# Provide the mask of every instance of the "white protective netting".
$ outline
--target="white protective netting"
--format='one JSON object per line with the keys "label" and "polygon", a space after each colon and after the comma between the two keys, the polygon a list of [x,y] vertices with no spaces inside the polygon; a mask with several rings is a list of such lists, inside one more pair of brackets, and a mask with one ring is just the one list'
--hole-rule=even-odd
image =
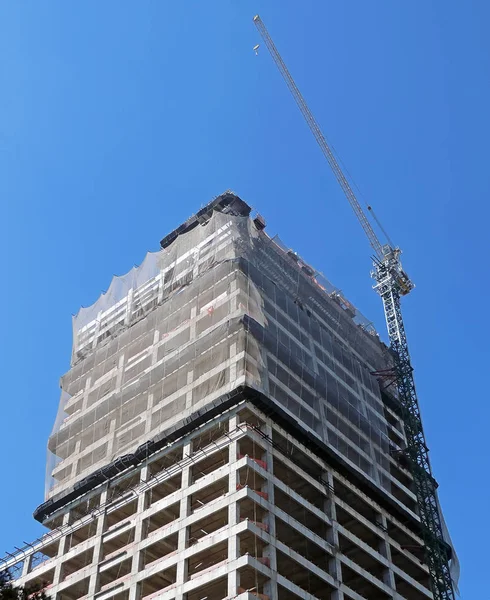
{"label": "white protective netting", "polygon": [[71,489],[78,481],[149,440],[240,385],[248,385],[271,397],[282,409],[374,481],[389,490],[389,439],[378,385],[370,371],[387,367],[385,349],[349,307],[330,297],[313,272],[262,231],[257,230],[250,219],[214,212],[209,221],[181,235],[165,250],[148,254],[142,264],[123,276],[114,278],[108,291],[91,307],[81,309],[73,320],[73,341],[72,368],[62,379],[62,396],[56,422],[49,440],[46,498]]}

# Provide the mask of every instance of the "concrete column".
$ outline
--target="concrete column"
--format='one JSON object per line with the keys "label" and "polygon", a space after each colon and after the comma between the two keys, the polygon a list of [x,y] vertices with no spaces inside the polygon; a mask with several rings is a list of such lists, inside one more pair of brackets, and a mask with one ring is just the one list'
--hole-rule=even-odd
{"label": "concrete column", "polygon": [[189,370],[187,373],[187,378],[186,382],[188,389],[186,393],[186,409],[188,409],[192,408],[192,400],[193,392],[192,385],[191,385],[193,381],[193,370]]}
{"label": "concrete column", "polygon": [[[75,477],[78,472],[78,466],[82,459],[75,459],[71,466],[71,477]],[[74,456],[80,456],[81,448],[81,441],[79,438],[75,443],[75,449],[73,455]],[[94,440],[91,441],[94,442]]]}
{"label": "concrete column", "polygon": [[[138,503],[135,521],[135,530],[134,545],[136,546],[143,538],[143,519],[141,516],[145,508],[145,503],[146,493],[143,493],[138,496]],[[131,572],[132,578],[135,578],[141,567],[140,561],[141,559],[141,554],[139,550],[133,555]],[[129,595],[129,600],[138,600],[139,596],[140,588],[139,584],[134,584],[130,586]],[[148,467],[146,466],[141,469],[141,481],[147,481]]]}
{"label": "concrete column", "polygon": [[230,377],[229,379],[232,383],[236,381],[237,375],[237,366],[236,359],[233,361],[237,353],[237,350],[236,343],[232,343],[230,347],[229,353],[230,363]]}
{"label": "concrete column", "polygon": [[[24,562],[22,570],[21,577],[25,577],[31,570],[31,569],[33,554],[30,554],[24,561]],[[59,571],[60,565],[56,566],[54,582],[56,583],[59,580]],[[56,578],[57,573],[58,575],[58,580]],[[59,552],[57,556],[60,556]]]}
{"label": "concrete column", "polygon": [[309,335],[308,336],[308,346],[307,346],[311,355],[313,368],[315,373],[315,374],[319,375],[318,361],[316,355],[314,340],[311,334]]}
{"label": "concrete column", "polygon": [[132,313],[133,297],[134,291],[131,287],[128,292],[125,319],[125,324],[128,326],[131,320]]}
{"label": "concrete column", "polygon": [[[177,564],[176,581],[177,589],[176,600],[182,600],[183,596],[182,591],[182,586],[187,580],[187,561],[181,558],[182,554],[187,547],[188,539],[188,530],[186,526],[179,528],[178,535],[178,545],[179,559]],[[188,489],[191,482],[191,463],[183,468],[182,473],[182,482],[180,506],[180,521],[182,522],[190,513],[190,498],[188,494]],[[186,443],[183,447],[183,458],[192,454],[192,441]]]}
{"label": "concrete column", "polygon": [[[147,405],[145,419],[145,435],[149,434],[151,430],[151,411],[153,404],[153,394],[149,392],[147,400]],[[144,439],[149,439],[149,436]]]}
{"label": "concrete column", "polygon": [[[229,461],[230,465],[229,486],[229,495],[236,493],[238,481],[238,472],[236,468],[238,449],[238,443],[236,440],[229,443]],[[233,598],[238,595],[238,589],[240,585],[239,573],[234,569],[228,570],[228,597]],[[228,541],[228,561],[230,564],[240,556],[240,545],[238,535],[230,535]],[[240,513],[239,504],[235,501],[230,501],[228,508],[228,527],[232,527],[240,522]],[[235,415],[229,419],[229,432],[234,431],[237,427],[239,418]]]}
{"label": "concrete column", "polygon": [[82,405],[82,409],[83,411],[87,409],[88,398],[89,390],[91,386],[91,384],[92,378],[90,374],[86,379],[85,384],[83,395]]}
{"label": "concrete column", "polygon": [[113,447],[114,449],[115,438],[116,420],[112,419],[109,426],[109,431],[107,435],[107,445],[108,443],[107,450],[107,456],[112,456],[114,452]]}
{"label": "concrete column", "polygon": [[[386,533],[387,527],[387,519],[383,514],[379,513],[376,516],[376,522],[380,525],[384,532],[384,538],[380,540],[378,548],[378,552],[390,562],[390,565],[392,559],[390,546],[388,540],[388,534]],[[394,574],[393,570],[389,568],[385,568],[383,574],[382,581],[388,586],[393,589],[396,589]]]}
{"label": "concrete column", "polygon": [[123,353],[119,358],[118,362],[116,380],[115,387],[115,391],[120,391],[121,386],[122,384],[122,380],[124,368],[125,356]]}
{"label": "concrete column", "polygon": [[192,306],[191,309],[190,320],[191,318],[190,329],[190,339],[193,340],[196,338],[196,322],[197,310],[197,306]]}
{"label": "concrete column", "polygon": [[230,295],[230,314],[233,314],[237,309],[237,296],[235,292],[236,292],[237,288],[237,283],[236,279],[233,279],[230,283],[230,289],[229,287]]}
{"label": "concrete column", "polygon": [[[228,569],[228,597],[233,598],[238,595],[238,589],[240,585],[240,576],[238,571],[234,567]],[[240,555],[240,542],[238,536],[234,535],[229,537],[228,544],[228,559],[230,566]],[[229,518],[235,520],[239,520],[239,509],[237,503],[233,503],[229,507]]]}
{"label": "concrete column", "polygon": [[[53,580],[53,585],[58,585],[60,581],[61,574],[62,558],[68,550],[67,546],[68,544],[68,536],[64,535],[60,540],[57,555],[57,563],[55,569]],[[65,526],[69,524],[70,515],[68,511],[63,515],[63,520],[62,525]]]}
{"label": "concrete column", "polygon": [[161,303],[163,299],[164,289],[164,275],[165,277],[163,270],[160,271],[158,290],[157,303],[159,304]]}
{"label": "concrete column", "polygon": [[66,551],[67,541],[67,537],[65,536],[60,539],[59,547],[57,557],[57,561],[53,578],[53,586],[57,586],[60,582],[61,576],[62,558]]}
{"label": "concrete column", "polygon": [[[106,516],[105,512],[97,518],[95,541],[92,564],[99,565],[102,559],[102,537],[105,527]],[[88,596],[93,597],[98,590],[98,567],[90,576]],[[100,499],[100,504],[102,505],[106,503],[107,499],[107,491],[102,491]]]}
{"label": "concrete column", "polygon": [[192,270],[193,280],[195,280],[199,275],[200,259],[201,261],[200,249],[196,250],[193,256],[193,265]]}
{"label": "concrete column", "polygon": [[322,479],[327,482],[329,487],[325,489],[326,497],[324,504],[324,511],[327,516],[332,520],[336,520],[336,507],[334,499],[332,490],[334,483],[334,479],[332,474],[328,471],[324,471],[322,474]]}
{"label": "concrete column", "polygon": [[96,348],[97,344],[97,340],[99,336],[101,321],[101,317],[102,311],[99,311],[96,318],[96,322],[92,344],[92,348]]}
{"label": "concrete column", "polygon": [[158,349],[158,345],[160,333],[158,329],[155,329],[154,333],[153,342],[153,346],[151,352],[152,359],[151,360],[151,364],[154,365],[157,361]]}
{"label": "concrete column", "polygon": [[[333,495],[329,495],[325,501],[325,513],[332,518],[332,527],[328,528],[327,533],[327,541],[334,547],[334,556],[329,560],[328,570],[329,574],[337,581],[340,587],[342,580],[341,560],[337,557],[337,552],[339,548],[338,525],[336,511],[336,507]],[[326,471],[323,476],[332,488],[334,488],[334,479],[332,473]],[[331,600],[344,600],[344,595],[341,590],[337,590],[332,593]]]}
{"label": "concrete column", "polygon": [[[264,557],[270,560],[271,578],[264,586],[264,593],[274,600],[278,599],[277,578],[277,572],[276,537],[276,525],[274,511],[269,511],[266,517],[270,535],[273,542],[264,548]],[[268,474],[264,490],[268,495],[268,500],[273,507],[275,505],[273,475],[273,453],[271,444],[265,444],[265,460]],[[265,434],[272,440],[273,431],[269,420],[265,426]]]}

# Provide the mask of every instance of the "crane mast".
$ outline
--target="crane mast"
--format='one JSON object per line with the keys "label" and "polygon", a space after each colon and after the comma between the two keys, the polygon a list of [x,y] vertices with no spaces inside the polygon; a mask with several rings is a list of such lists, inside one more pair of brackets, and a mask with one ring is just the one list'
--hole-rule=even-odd
{"label": "crane mast", "polygon": [[403,270],[400,260],[401,249],[380,242],[321,130],[292,77],[260,17],[256,15],[253,20],[264,42],[343,191],[362,227],[374,251],[372,275],[375,281],[374,288],[382,299],[387,327],[394,363],[393,375],[395,379],[404,422],[407,445],[404,454],[412,473],[417,500],[427,563],[429,567],[432,591],[435,600],[455,600],[449,565],[451,549],[444,539],[442,521],[436,493],[437,483],[432,475],[427,446],[425,440],[411,362],[401,309],[401,297],[409,293],[415,286]]}

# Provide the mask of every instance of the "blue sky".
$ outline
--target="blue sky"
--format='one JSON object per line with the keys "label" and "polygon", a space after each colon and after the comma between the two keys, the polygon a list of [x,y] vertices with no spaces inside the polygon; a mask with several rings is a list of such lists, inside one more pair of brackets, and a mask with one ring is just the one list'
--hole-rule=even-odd
{"label": "blue sky", "polygon": [[118,1],[52,2],[1,2],[0,11],[0,199],[2,206],[0,242],[4,270],[0,308],[3,320],[1,357],[3,387],[0,444],[2,471],[0,552],[35,538],[43,531],[30,514],[43,500],[46,443],[57,409],[60,377],[69,367],[72,313],[94,302],[114,274],[123,274],[158,245],[160,238],[224,189],[233,189],[266,217],[269,228],[324,273],[385,333],[381,302],[370,287],[370,247],[264,47],[256,57],[251,48],[260,41],[251,19],[259,11],[324,131],[390,235],[404,250],[404,265],[418,286],[403,306],[428,441],[444,512],[462,563],[462,600],[480,597],[486,589],[488,512],[490,498],[488,432],[490,413],[485,377],[488,372],[488,260],[490,96],[488,25],[490,5],[483,0],[394,2],[390,0],[334,0]]}

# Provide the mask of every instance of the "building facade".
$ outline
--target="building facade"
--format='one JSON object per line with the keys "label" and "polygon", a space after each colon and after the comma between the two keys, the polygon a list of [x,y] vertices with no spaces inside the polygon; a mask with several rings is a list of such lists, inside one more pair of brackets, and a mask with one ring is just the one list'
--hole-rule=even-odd
{"label": "building facade", "polygon": [[45,501],[33,515],[49,529],[47,535],[3,560],[21,584],[40,583],[55,600],[123,600],[320,599],[432,599],[411,474],[398,458],[406,441],[395,390],[382,390],[374,374],[391,367],[390,352],[354,307],[324,278],[278,240],[267,235],[262,217],[250,218],[250,207],[231,192],[221,195],[161,241],[161,248],[123,277],[114,279],[108,291],[92,306],[81,310],[73,319],[72,369],[61,379],[61,402],[49,443]]}

